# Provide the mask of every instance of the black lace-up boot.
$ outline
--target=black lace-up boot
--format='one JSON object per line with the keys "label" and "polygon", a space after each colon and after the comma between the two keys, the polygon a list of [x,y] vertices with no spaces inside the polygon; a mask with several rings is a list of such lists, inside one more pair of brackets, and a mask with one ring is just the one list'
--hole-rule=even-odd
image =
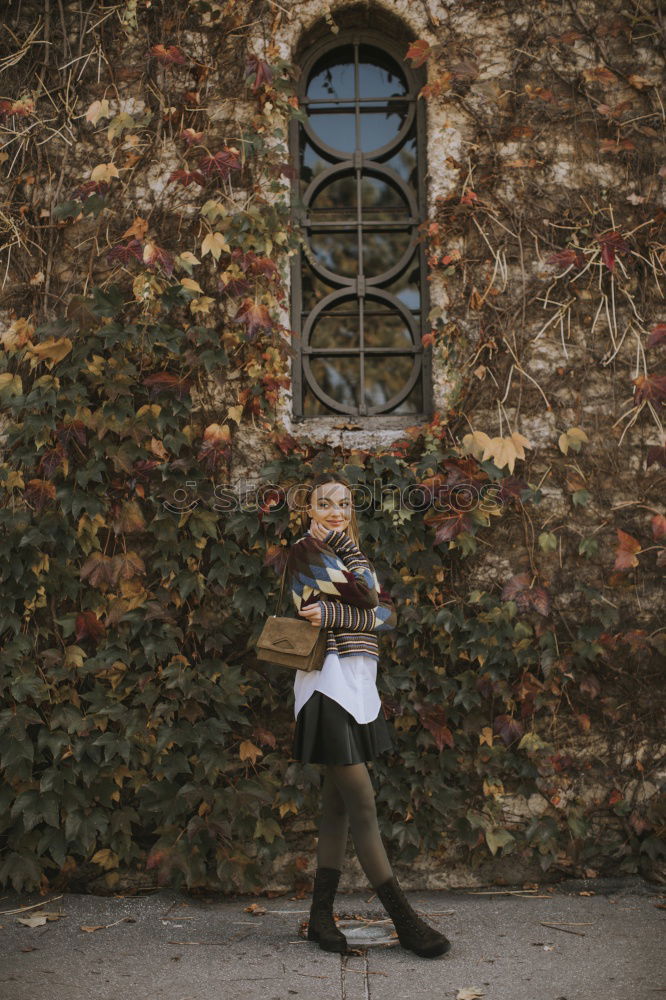
{"label": "black lace-up boot", "polygon": [[401,946],[414,952],[421,957],[436,957],[450,950],[450,943],[446,937],[431,927],[417,915],[409,903],[395,877],[391,878],[374,889],[386,910],[393,921]]}
{"label": "black lace-up boot", "polygon": [[307,936],[308,940],[317,941],[322,949],[327,951],[343,953],[347,953],[347,941],[343,933],[337,929],[333,916],[333,902],[340,878],[341,872],[336,869],[323,867],[316,870],[312,901],[309,919]]}

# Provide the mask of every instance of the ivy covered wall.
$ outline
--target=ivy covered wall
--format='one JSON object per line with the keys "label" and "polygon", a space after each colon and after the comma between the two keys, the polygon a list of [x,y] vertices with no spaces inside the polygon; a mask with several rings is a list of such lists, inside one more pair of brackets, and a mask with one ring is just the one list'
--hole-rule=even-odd
{"label": "ivy covered wall", "polygon": [[[276,598],[285,544],[299,529],[282,491],[330,465],[383,496],[362,517],[363,544],[398,606],[399,626],[382,640],[379,685],[400,746],[395,758],[374,765],[383,835],[408,884],[461,884],[492,878],[630,872],[661,878],[664,857],[663,742],[664,394],[664,195],[663,20],[652,0],[568,2],[345,5],[283,2],[60,4],[30,0],[9,11],[0,60],[1,268],[2,541],[0,603],[0,882],[20,889],[165,883],[244,889],[307,887],[313,868],[319,768],[291,762],[291,675],[257,662],[252,645]],[[395,31],[397,17],[405,27],[405,59],[427,66],[429,217],[423,227],[429,261],[436,414],[427,425],[381,428],[332,419],[293,424],[289,415],[290,355],[288,260],[299,238],[289,216],[286,127],[300,112],[294,94],[296,48],[354,22]],[[351,858],[346,884],[366,884]]]}

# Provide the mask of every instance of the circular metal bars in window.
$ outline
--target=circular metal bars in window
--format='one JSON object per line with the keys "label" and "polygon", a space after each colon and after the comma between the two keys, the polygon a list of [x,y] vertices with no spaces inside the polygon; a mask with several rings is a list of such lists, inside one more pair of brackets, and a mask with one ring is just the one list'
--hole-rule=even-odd
{"label": "circular metal bars in window", "polygon": [[303,60],[298,97],[306,119],[291,125],[290,145],[298,173],[293,186],[293,210],[302,232],[302,246],[292,263],[292,326],[296,334],[293,371],[294,416],[298,419],[334,413],[354,415],[404,414],[416,419],[430,416],[430,352],[421,345],[427,319],[425,265],[418,227],[425,217],[424,110],[417,97],[424,78],[403,63],[400,51],[384,34],[348,30],[314,47]]}

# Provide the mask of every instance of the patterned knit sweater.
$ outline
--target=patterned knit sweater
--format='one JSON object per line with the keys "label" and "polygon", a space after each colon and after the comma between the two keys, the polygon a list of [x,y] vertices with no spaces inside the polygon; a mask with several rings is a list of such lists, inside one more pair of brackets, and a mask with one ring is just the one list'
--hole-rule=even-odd
{"label": "patterned knit sweater", "polygon": [[288,552],[287,567],[292,599],[297,611],[318,602],[321,609],[322,625],[327,631],[326,653],[334,652],[340,657],[367,654],[378,659],[378,643],[377,634],[394,628],[397,621],[395,607],[391,597],[380,585],[374,567],[345,532],[331,530],[321,542],[308,533],[293,542]]}

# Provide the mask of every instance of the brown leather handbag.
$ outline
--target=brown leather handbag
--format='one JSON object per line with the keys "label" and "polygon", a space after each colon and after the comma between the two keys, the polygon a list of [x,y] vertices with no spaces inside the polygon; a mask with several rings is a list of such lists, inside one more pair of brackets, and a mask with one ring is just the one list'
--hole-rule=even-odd
{"label": "brown leather handbag", "polygon": [[278,614],[269,616],[256,643],[256,654],[259,659],[269,661],[275,664],[299,670],[310,671],[321,669],[325,657],[326,649],[327,631],[320,626],[316,628],[306,620],[289,617],[278,617],[283,598],[287,567],[285,563],[280,593],[276,610]]}

